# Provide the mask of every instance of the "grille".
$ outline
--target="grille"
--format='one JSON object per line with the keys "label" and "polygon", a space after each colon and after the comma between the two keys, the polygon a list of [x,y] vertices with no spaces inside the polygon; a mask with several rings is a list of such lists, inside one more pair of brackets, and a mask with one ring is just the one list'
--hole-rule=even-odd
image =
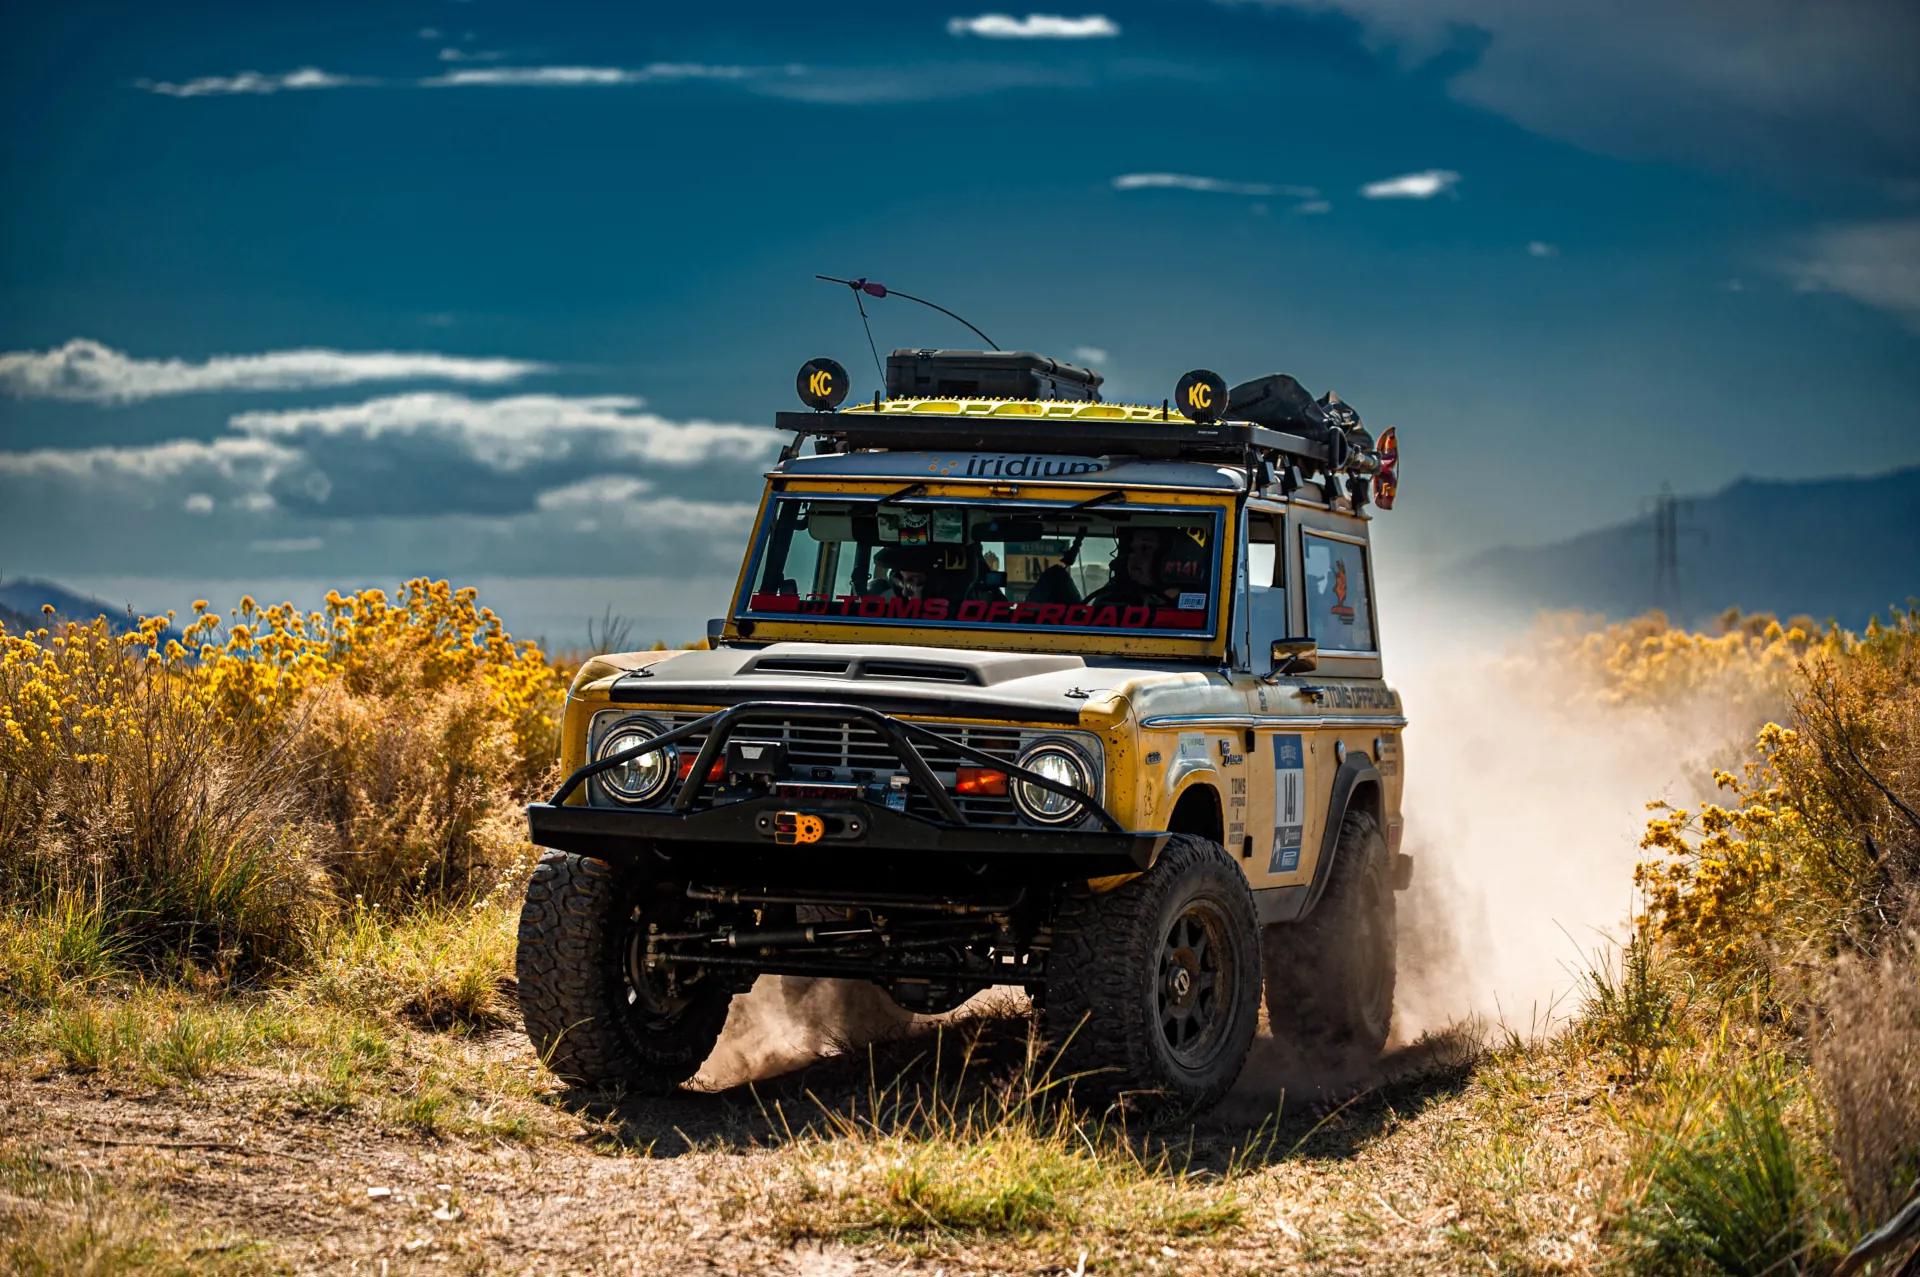
{"label": "grille", "polygon": [[[742,723],[733,731],[734,740],[777,741],[784,744],[794,780],[834,781],[881,780],[906,769],[880,735],[866,725],[767,718]],[[1099,740],[1081,732],[935,723],[924,723],[925,727],[1012,764],[1030,744],[1045,738],[1070,738],[1090,756],[1095,772],[1094,797],[1098,800],[1103,766]],[[1010,796],[952,796],[968,821],[987,824],[1021,824]],[[620,709],[596,714],[592,731],[593,747],[623,719],[639,716],[655,721],[670,730],[696,720],[703,714]],[[957,767],[981,765],[942,746],[916,741],[915,745],[936,777],[951,790]],[[928,796],[909,790],[907,808],[910,814],[937,819],[938,811]],[[698,733],[677,744],[683,759],[698,751],[705,737]]]}

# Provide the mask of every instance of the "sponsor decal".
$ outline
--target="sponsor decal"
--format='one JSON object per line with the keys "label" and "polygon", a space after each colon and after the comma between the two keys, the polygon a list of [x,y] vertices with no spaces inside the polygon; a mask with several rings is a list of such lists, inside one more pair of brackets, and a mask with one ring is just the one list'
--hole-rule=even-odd
{"label": "sponsor decal", "polygon": [[1275,874],[1294,872],[1298,870],[1303,840],[1305,809],[1305,756],[1300,733],[1274,735],[1275,795],[1275,827],[1268,872]]}
{"label": "sponsor decal", "polygon": [[1347,565],[1344,560],[1335,559],[1332,589],[1336,601],[1329,610],[1333,616],[1349,626],[1353,624],[1356,616],[1355,609],[1346,602],[1349,590]]}
{"label": "sponsor decal", "polygon": [[1321,704],[1333,708],[1379,710],[1396,710],[1399,705],[1397,693],[1386,687],[1376,684],[1327,684],[1322,687],[1324,698]]}
{"label": "sponsor decal", "polygon": [[[960,472],[970,478],[1032,479],[1074,476],[1098,471],[1104,468],[1099,460],[1032,454],[968,455]],[[955,472],[951,464],[945,464],[940,472],[943,476]]]}
{"label": "sponsor decal", "polygon": [[929,539],[930,510],[883,506],[878,510],[876,519],[879,539],[883,542],[895,542],[905,545],[926,545]]}
{"label": "sponsor decal", "polygon": [[1113,629],[1206,630],[1210,613],[1204,608],[1182,608],[1054,603],[1016,603],[1004,600],[966,600],[957,602],[937,597],[910,599],[889,595],[804,596],[761,592],[750,595],[749,610],[758,613],[890,621],[960,622],[966,624]]}

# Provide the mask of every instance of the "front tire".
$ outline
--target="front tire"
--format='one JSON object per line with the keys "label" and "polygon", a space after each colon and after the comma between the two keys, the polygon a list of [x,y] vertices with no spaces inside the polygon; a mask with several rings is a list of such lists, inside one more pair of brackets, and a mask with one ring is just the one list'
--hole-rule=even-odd
{"label": "front tire", "polygon": [[1350,810],[1344,818],[1328,886],[1320,905],[1302,922],[1269,926],[1262,941],[1268,1021],[1276,1038],[1317,1054],[1353,1063],[1371,1062],[1383,1051],[1391,1028],[1397,962],[1397,913],[1388,850],[1377,823],[1369,813]]}
{"label": "front tire", "polygon": [[529,882],[519,926],[516,971],[526,1032],[544,1064],[567,1084],[588,1087],[624,1087],[645,1093],[666,1093],[695,1074],[718,1040],[732,996],[712,974],[697,972],[669,984],[662,973],[645,971],[642,959],[649,916],[664,913],[668,898],[652,899],[642,886],[601,860],[558,851],[545,851]]}
{"label": "front tire", "polygon": [[1059,909],[1047,962],[1041,1014],[1043,1032],[1060,1050],[1054,1076],[1071,1077],[1079,1091],[1185,1112],[1221,1099],[1239,1075],[1256,1029],[1260,981],[1257,919],[1247,880],[1220,845],[1192,835],[1174,835],[1151,870],[1108,892],[1074,889]]}

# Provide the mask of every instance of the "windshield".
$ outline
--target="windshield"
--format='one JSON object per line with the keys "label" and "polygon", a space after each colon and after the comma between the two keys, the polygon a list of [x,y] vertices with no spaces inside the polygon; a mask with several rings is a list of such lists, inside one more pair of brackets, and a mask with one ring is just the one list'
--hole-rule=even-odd
{"label": "windshield", "polygon": [[1176,633],[1190,637],[1212,633],[1219,565],[1219,514],[1213,510],[1133,505],[1118,494],[1079,504],[776,496],[764,523],[741,615],[762,618],[888,622],[987,628]]}

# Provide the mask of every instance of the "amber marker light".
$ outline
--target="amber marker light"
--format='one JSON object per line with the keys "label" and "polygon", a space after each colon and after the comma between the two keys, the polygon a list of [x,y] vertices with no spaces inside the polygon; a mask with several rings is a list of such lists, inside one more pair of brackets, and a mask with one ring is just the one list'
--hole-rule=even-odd
{"label": "amber marker light", "polygon": [[1005,796],[1008,791],[1008,778],[1005,772],[993,769],[972,767],[957,768],[954,792],[962,796]]}

